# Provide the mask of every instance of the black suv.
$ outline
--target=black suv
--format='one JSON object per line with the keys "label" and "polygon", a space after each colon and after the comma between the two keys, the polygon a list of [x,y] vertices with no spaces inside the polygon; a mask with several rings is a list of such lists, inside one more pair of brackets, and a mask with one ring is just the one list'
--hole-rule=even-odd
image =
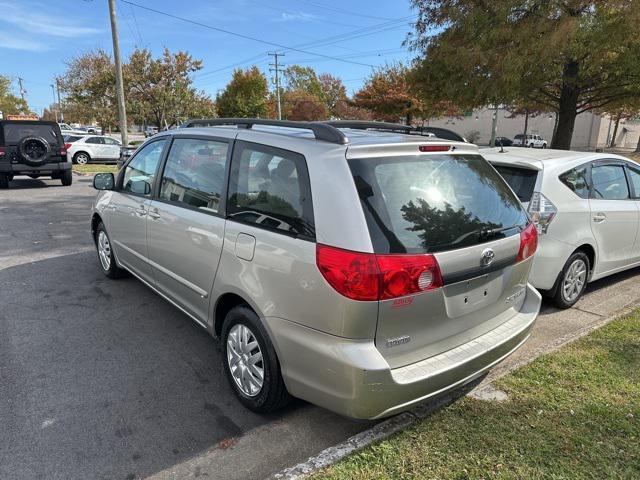
{"label": "black suv", "polygon": [[40,121],[2,120],[0,124],[0,188],[7,188],[14,175],[27,175],[34,179],[43,176],[49,176],[53,179],[61,179],[63,186],[70,186],[72,182],[71,162],[68,161],[65,144],[58,124],[54,122]]}

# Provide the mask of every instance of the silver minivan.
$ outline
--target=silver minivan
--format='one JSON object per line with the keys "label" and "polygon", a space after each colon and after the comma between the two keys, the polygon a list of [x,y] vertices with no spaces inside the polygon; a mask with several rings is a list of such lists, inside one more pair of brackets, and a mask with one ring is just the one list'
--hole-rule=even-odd
{"label": "silver minivan", "polygon": [[293,396],[351,417],[376,418],[392,415],[479,377],[525,342],[538,314],[542,297],[527,283],[532,257],[537,245],[536,230],[511,189],[473,145],[387,131],[373,123],[338,128],[329,124],[243,119],[217,119],[210,127],[178,129],[158,134],[141,146],[117,174],[97,174],[93,184],[99,191],[93,206],[91,228],[103,272],[113,279],[129,271],[222,341],[222,365],[240,402],[257,413],[281,408]]}

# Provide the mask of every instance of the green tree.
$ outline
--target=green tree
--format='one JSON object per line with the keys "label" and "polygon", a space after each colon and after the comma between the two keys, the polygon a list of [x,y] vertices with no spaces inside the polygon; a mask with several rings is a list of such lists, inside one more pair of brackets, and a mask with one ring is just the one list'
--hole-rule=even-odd
{"label": "green tree", "polygon": [[301,91],[310,94],[319,99],[323,99],[323,90],[319,79],[315,71],[312,67],[303,67],[299,65],[291,65],[284,70],[284,78],[287,91]]}
{"label": "green tree", "polygon": [[264,117],[267,112],[268,85],[265,77],[255,65],[247,70],[238,69],[234,71],[232,79],[223,91],[217,96],[216,105],[218,115],[222,117]]}
{"label": "green tree", "polygon": [[73,105],[74,110],[84,112],[80,115],[84,121],[95,121],[104,129],[109,129],[117,125],[117,109],[115,83],[115,67],[109,54],[102,50],[97,50],[77,56],[67,63],[67,68],[64,74],[59,78],[61,89],[66,95],[65,113],[68,105]]}
{"label": "green tree", "polygon": [[493,104],[511,105],[521,99],[547,107],[558,114],[557,126],[552,144],[554,148],[569,149],[576,117],[581,112],[599,109],[618,101],[640,95],[640,28],[640,0],[493,0],[412,0],[412,5],[418,10],[419,16],[407,43],[421,54],[413,79],[423,100],[454,100],[463,109]]}
{"label": "green tree", "polygon": [[174,53],[165,48],[160,58],[154,58],[148,49],[137,49],[131,54],[128,62],[123,69],[128,107],[134,119],[141,123],[149,120],[159,128],[171,127],[190,117],[208,117],[215,116],[215,109],[214,104],[210,97],[194,88],[191,74],[202,68],[202,61],[193,59],[188,53],[181,51]]}
{"label": "green tree", "polygon": [[0,110],[4,115],[17,114],[28,114],[30,111],[27,102],[16,96],[12,92],[12,82],[10,78],[6,76],[0,75]]}

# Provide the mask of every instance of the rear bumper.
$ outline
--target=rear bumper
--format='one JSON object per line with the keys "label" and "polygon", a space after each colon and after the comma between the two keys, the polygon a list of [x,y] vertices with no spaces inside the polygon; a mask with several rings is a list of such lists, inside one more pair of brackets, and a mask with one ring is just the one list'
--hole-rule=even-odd
{"label": "rear bumper", "polygon": [[531,271],[529,277],[529,282],[535,287],[542,290],[551,290],[554,286],[555,282],[565,263],[571,254],[575,251],[576,247],[567,243],[556,239],[547,234],[539,236],[539,245],[533,260]]}
{"label": "rear bumper", "polygon": [[72,168],[71,162],[53,162],[36,166],[32,166],[20,163],[16,164],[12,163],[0,163],[0,173],[11,174],[17,175],[22,174],[26,175],[33,174],[39,174],[43,175],[46,174],[59,173],[68,170]]}
{"label": "rear bumper", "polygon": [[467,343],[446,352],[400,368],[391,369],[371,340],[351,340],[329,335],[278,318],[267,318],[267,324],[277,349],[285,382],[292,395],[350,417],[372,419],[389,416],[406,410],[419,403],[461,386],[473,380],[501,361],[523,344],[529,336],[538,314],[541,302],[540,294],[528,284],[524,302],[519,312],[507,322]]}

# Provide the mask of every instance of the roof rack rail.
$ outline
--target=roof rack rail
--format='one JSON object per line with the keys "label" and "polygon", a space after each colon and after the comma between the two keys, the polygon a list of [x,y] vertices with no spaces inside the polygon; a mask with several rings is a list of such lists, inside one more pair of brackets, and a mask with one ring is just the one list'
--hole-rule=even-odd
{"label": "roof rack rail", "polygon": [[350,120],[334,120],[322,122],[337,128],[343,128],[363,130],[372,129],[376,130],[391,131],[406,133],[415,132],[415,128],[409,125],[398,124],[387,122],[368,121]]}
{"label": "roof rack rail", "polygon": [[214,119],[197,119],[189,120],[180,126],[183,128],[234,125],[240,128],[251,129],[254,125],[258,125],[282,127],[311,130],[314,135],[315,139],[342,145],[349,143],[346,135],[336,128],[328,124],[319,122],[293,121],[264,119],[250,118],[216,118]]}

